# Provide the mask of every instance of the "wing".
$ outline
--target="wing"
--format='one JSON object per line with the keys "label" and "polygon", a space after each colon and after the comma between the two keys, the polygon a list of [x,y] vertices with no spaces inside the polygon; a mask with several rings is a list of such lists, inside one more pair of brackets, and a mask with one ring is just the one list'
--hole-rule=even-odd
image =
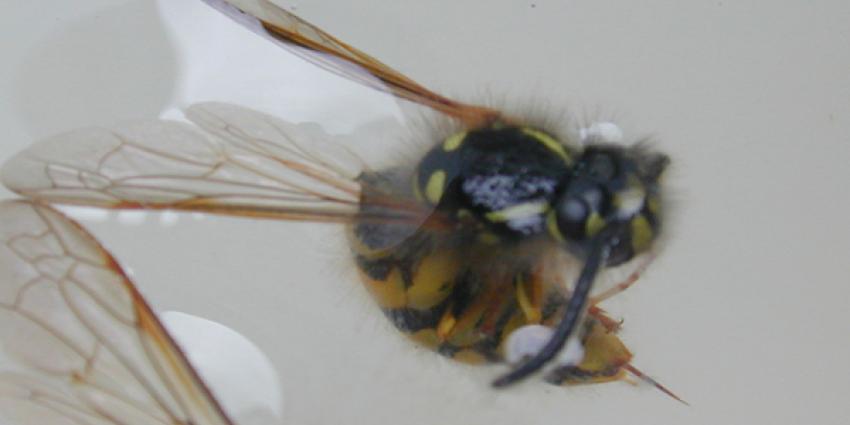
{"label": "wing", "polygon": [[202,0],[251,30],[285,47],[298,47],[290,50],[325,69],[365,85],[423,105],[455,118],[471,128],[502,119],[501,114],[494,109],[462,103],[442,96],[428,89],[365,53],[345,43],[306,21],[266,0]]}
{"label": "wing", "polygon": [[205,103],[192,106],[184,112],[191,124],[177,121],[155,120],[114,129],[94,128],[78,130],[37,143],[11,159],[2,169],[2,180],[7,187],[26,197],[45,201],[113,208],[141,208],[186,210],[242,216],[317,221],[350,222],[354,219],[414,223],[421,223],[429,213],[422,205],[390,196],[369,196],[370,208],[361,208],[363,184],[358,178],[367,168],[358,157],[326,135],[306,126],[292,124],[252,110],[222,103]]}
{"label": "wing", "polygon": [[108,424],[229,425],[230,421],[129,279],[102,246],[74,222],[47,206],[25,201],[0,202],[0,336],[0,342],[18,371],[5,370],[0,376],[0,412],[17,424],[58,424],[95,425]]}

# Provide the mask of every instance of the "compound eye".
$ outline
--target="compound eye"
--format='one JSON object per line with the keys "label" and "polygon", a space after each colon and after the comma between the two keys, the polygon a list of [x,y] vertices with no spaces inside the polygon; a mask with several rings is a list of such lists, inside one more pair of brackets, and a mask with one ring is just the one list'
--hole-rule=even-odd
{"label": "compound eye", "polygon": [[562,203],[559,213],[559,219],[570,226],[577,225],[582,226],[590,213],[590,209],[584,200],[577,197],[571,197]]}
{"label": "compound eye", "polygon": [[566,238],[576,240],[583,238],[585,225],[591,210],[585,201],[578,197],[571,196],[559,203],[556,214],[558,227],[562,235]]}

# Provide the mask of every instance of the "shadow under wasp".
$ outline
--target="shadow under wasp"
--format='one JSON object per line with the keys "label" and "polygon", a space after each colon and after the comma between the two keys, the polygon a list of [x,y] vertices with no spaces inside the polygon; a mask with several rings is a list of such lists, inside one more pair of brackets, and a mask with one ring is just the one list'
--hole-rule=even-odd
{"label": "shadow under wasp", "polygon": [[[458,102],[436,93],[266,0],[203,0],[241,24],[334,73],[440,113],[450,127],[417,162],[372,170],[346,147],[310,136],[297,125],[234,105],[209,103],[195,105],[184,111],[188,123],[161,120],[115,129],[83,129],[41,142],[16,156],[1,169],[4,185],[30,200],[0,203],[4,244],[0,265],[5,295],[0,310],[16,318],[3,324],[6,331],[26,323],[48,333],[43,339],[33,339],[23,353],[53,352],[44,358],[77,360],[60,366],[37,361],[26,362],[46,372],[57,368],[90,391],[103,391],[101,379],[116,370],[137,384],[136,392],[109,394],[126,405],[117,408],[183,423],[231,423],[145,302],[108,253],[76,223],[50,207],[51,202],[119,209],[170,209],[257,218],[343,223],[361,280],[394,325],[419,343],[460,362],[510,362],[514,368],[493,382],[494,387],[506,387],[544,368],[547,381],[557,384],[602,382],[635,376],[676,397],[630,364],[632,355],[616,335],[620,325],[597,304],[630,286],[648,263],[663,220],[661,177],[670,159],[642,144],[624,146],[592,132],[582,140],[492,108]],[[59,382],[40,383],[8,375],[0,388],[23,402],[48,400],[66,407],[58,414],[103,416],[104,402],[92,399],[77,405],[52,389]],[[610,289],[590,293],[603,270],[637,262],[630,276]],[[58,306],[63,323],[39,307]],[[15,332],[4,332],[7,344],[21,343]]]}

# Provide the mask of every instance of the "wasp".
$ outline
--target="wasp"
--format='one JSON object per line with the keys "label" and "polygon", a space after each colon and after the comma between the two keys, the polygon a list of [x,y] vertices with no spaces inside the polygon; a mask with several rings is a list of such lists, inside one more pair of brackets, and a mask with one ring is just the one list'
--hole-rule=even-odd
{"label": "wasp", "polygon": [[[548,382],[559,384],[603,382],[635,376],[676,397],[630,364],[633,356],[618,337],[619,323],[598,306],[600,302],[632,285],[648,262],[663,225],[663,173],[671,160],[642,143],[628,146],[612,142],[599,132],[590,132],[583,139],[492,108],[464,103],[444,97],[267,0],[203,0],[211,6],[264,37],[337,74],[440,114],[449,130],[430,141],[431,147],[415,162],[374,169],[345,146],[279,118],[231,104],[201,103],[185,109],[186,122],[159,120],[116,128],[81,129],[43,141],[12,158],[2,169],[2,183],[29,200],[0,204],[0,216],[24,230],[4,230],[7,248],[24,239],[38,240],[61,261],[101,270],[81,275],[43,271],[40,256],[11,249],[2,254],[0,276],[12,284],[2,307],[49,329],[55,324],[22,314],[15,301],[30,291],[19,270],[26,266],[56,291],[79,287],[119,320],[92,319],[116,331],[93,332],[96,349],[119,350],[110,357],[141,359],[142,369],[154,369],[178,401],[188,394],[195,404],[179,402],[181,414],[167,414],[178,423],[230,423],[145,302],[107,252],[80,227],[47,205],[70,204],[117,209],[178,210],[243,217],[343,224],[360,280],[395,327],[418,343],[448,357],[470,363],[510,363],[512,369],[492,382],[495,387],[506,387],[544,369]],[[602,292],[591,292],[604,271],[638,262],[627,279]],[[65,303],[73,321],[90,330],[92,320],[78,312],[73,299],[35,298],[33,304]],[[96,377],[99,355],[88,353],[70,375],[84,380]],[[167,413],[175,410],[162,394],[143,384],[142,388]],[[113,334],[128,334],[144,343],[124,346],[110,339]],[[16,386],[28,389],[24,398],[36,390],[20,381]],[[102,302],[101,291],[115,298]]]}

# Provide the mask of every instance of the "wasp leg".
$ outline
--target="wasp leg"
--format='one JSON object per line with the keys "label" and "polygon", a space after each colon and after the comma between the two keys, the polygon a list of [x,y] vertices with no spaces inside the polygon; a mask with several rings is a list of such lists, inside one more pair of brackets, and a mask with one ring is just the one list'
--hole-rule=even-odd
{"label": "wasp leg", "polygon": [[598,306],[598,304],[626,290],[639,280],[640,277],[655,257],[655,253],[650,253],[636,269],[623,281],[611,288],[595,296],[591,297],[589,303],[588,314],[595,318],[610,332],[616,332],[622,327],[622,320],[616,320],[610,317],[607,312]]}
{"label": "wasp leg", "polygon": [[550,339],[537,354],[507,373],[493,381],[492,386],[502,388],[526,378],[530,375],[544,367],[548,362],[557,356],[575,330],[586,310],[590,292],[598,272],[610,254],[614,241],[619,240],[614,236],[623,229],[621,225],[617,224],[604,228],[595,238],[579,275],[573,288],[572,294],[566,305],[564,312]]}
{"label": "wasp leg", "polygon": [[516,289],[516,300],[522,311],[528,324],[536,324],[540,323],[542,319],[543,299],[543,281],[537,276],[532,275],[526,276],[523,272],[516,276],[514,284]]}
{"label": "wasp leg", "polygon": [[472,293],[462,293],[463,289],[470,285],[459,285],[461,291],[453,298],[436,326],[437,334],[441,341],[450,343],[460,346],[471,346],[478,342],[483,337],[477,329],[479,324],[484,322],[495,301],[497,301],[502,291],[500,287],[495,285],[483,290]]}
{"label": "wasp leg", "polygon": [[588,314],[598,321],[608,332],[612,332],[616,333],[622,327],[623,319],[617,320],[609,316],[607,311],[602,309],[597,306],[590,306],[588,309]]}
{"label": "wasp leg", "polygon": [[655,258],[655,253],[650,253],[633,272],[622,281],[613,287],[606,290],[594,296],[590,297],[589,302],[589,306],[595,306],[600,303],[626,290],[638,281],[638,280]]}
{"label": "wasp leg", "polygon": [[437,336],[441,342],[445,342],[453,332],[454,329],[457,323],[457,319],[453,311],[452,305],[450,306],[443,315],[440,319],[436,328],[436,332]]}
{"label": "wasp leg", "polygon": [[498,350],[498,334],[502,328],[502,321],[507,320],[512,311],[511,306],[514,301],[511,293],[504,291],[501,285],[494,285],[482,292],[478,292],[471,300],[465,300],[463,296],[458,297],[450,303],[436,324],[434,335],[439,346],[438,352],[446,356],[465,363],[477,364],[502,360]]}

